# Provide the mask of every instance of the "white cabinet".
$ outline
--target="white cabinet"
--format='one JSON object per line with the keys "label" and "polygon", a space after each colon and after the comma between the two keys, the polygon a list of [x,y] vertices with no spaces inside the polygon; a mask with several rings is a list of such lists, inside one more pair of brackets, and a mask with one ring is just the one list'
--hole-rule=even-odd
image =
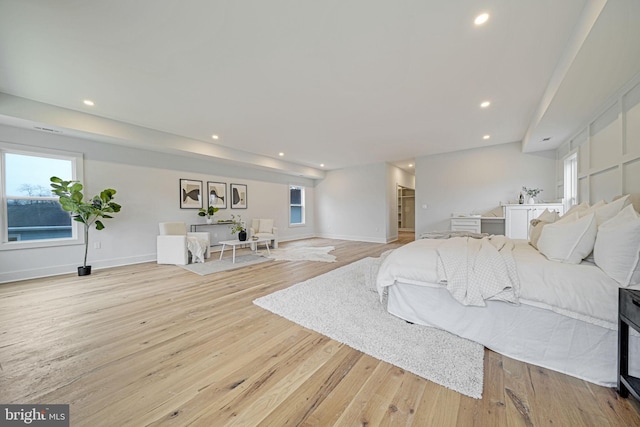
{"label": "white cabinet", "polygon": [[534,204],[530,205],[524,204],[516,204],[504,205],[505,227],[505,235],[510,238],[515,239],[528,239],[528,235],[530,226],[530,221],[538,217],[547,209],[558,212],[561,216],[563,213],[563,205],[560,203],[549,203],[547,204]]}
{"label": "white cabinet", "polygon": [[467,231],[471,232],[480,233],[481,231],[481,217],[452,217],[451,220],[451,231]]}

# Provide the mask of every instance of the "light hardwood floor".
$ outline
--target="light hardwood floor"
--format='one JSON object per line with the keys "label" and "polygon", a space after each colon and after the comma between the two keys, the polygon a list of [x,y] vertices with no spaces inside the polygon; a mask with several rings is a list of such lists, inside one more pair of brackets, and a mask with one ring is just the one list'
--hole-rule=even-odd
{"label": "light hardwood floor", "polygon": [[150,263],[95,271],[88,278],[69,275],[0,285],[0,403],[70,403],[72,426],[144,426],[148,425],[195,426],[287,426],[404,426],[623,426],[640,425],[637,401],[619,398],[615,391],[485,351],[485,380],[483,398],[478,401],[437,385],[314,333],[252,304],[256,298],[368,256],[376,256],[413,238],[404,233],[400,242],[385,245],[320,239],[291,242],[282,245],[334,245],[338,263],[306,262],[270,262],[208,276],[198,276],[175,266]]}

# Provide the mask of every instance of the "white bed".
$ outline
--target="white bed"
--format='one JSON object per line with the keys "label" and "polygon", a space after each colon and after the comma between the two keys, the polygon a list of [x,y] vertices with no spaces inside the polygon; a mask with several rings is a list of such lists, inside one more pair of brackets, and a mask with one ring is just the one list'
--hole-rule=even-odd
{"label": "white bed", "polygon": [[[497,300],[486,299],[477,305],[465,305],[453,297],[447,283],[443,281],[438,249],[452,240],[475,240],[457,237],[453,239],[421,239],[392,251],[380,264],[376,284],[380,293],[388,292],[387,310],[391,313],[410,322],[440,328],[482,344],[488,348],[512,358],[557,371],[604,386],[615,386],[617,382],[618,302],[619,284],[595,264],[584,261],[579,264],[569,264],[549,260],[524,240],[507,241],[514,249],[508,251],[517,268],[517,278],[512,285],[505,283],[504,288],[516,296],[515,302],[505,302],[502,294],[497,295]],[[630,343],[631,354],[640,355],[640,336],[632,332]],[[630,372],[634,375],[640,374],[640,362],[637,357],[630,357]],[[640,285],[634,285],[629,288],[640,289]]]}

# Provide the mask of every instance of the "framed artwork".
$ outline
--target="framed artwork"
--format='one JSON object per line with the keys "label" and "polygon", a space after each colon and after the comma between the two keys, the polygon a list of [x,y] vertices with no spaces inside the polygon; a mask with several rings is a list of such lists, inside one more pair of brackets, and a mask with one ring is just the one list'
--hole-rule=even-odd
{"label": "framed artwork", "polygon": [[247,209],[247,186],[243,184],[230,184],[231,202],[231,209]]}
{"label": "framed artwork", "polygon": [[216,182],[207,182],[208,205],[220,209],[226,209],[227,207],[226,187],[226,183]]}
{"label": "framed artwork", "polygon": [[198,209],[203,208],[202,191],[203,184],[202,181],[196,180],[180,179],[180,209]]}

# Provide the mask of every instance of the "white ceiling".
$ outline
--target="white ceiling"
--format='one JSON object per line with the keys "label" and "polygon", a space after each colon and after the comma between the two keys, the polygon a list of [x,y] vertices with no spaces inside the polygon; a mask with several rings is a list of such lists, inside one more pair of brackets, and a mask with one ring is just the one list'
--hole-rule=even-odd
{"label": "white ceiling", "polygon": [[[505,0],[407,1],[377,0],[327,1],[99,0],[0,0],[0,92],[27,99],[21,103],[10,97],[0,97],[0,122],[15,124],[15,119],[52,124],[73,135],[74,130],[94,138],[134,144],[114,129],[118,121],[136,126],[139,145],[143,127],[168,133],[174,149],[244,161],[279,170],[328,170],[368,163],[405,161],[425,155],[523,140],[526,152],[554,148],[593,115],[597,108],[640,70],[640,3],[636,0]],[[64,121],[35,102],[71,110]],[[475,15],[486,11],[492,16],[482,28],[472,24]],[[147,137],[145,144],[163,149],[157,132]],[[478,107],[484,99],[492,101],[488,109]],[[84,98],[95,101],[93,108],[83,105]],[[100,123],[89,114],[112,120]],[[198,147],[211,146],[210,153]]]}

